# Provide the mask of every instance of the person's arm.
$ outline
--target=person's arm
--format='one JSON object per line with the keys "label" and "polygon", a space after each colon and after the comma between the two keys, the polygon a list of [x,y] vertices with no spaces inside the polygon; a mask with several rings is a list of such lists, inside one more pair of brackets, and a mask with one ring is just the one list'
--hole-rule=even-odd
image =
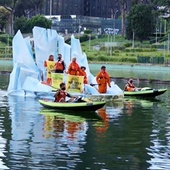
{"label": "person's arm", "polygon": [[71,98],[75,98],[77,97],[72,95],[68,93],[67,92],[66,96]]}
{"label": "person's arm", "polygon": [[44,67],[47,67],[47,61],[44,61]]}
{"label": "person's arm", "polygon": [[100,81],[99,76],[100,78],[100,72],[99,72],[96,77],[96,81],[98,85],[100,85]]}

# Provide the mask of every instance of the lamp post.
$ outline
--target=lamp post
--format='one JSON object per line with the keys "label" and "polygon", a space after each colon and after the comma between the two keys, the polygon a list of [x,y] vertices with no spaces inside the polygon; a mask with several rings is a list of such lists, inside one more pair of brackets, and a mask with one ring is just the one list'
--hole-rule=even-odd
{"label": "lamp post", "polygon": [[114,14],[114,43],[115,41],[115,22],[116,14],[118,11],[117,9]]}

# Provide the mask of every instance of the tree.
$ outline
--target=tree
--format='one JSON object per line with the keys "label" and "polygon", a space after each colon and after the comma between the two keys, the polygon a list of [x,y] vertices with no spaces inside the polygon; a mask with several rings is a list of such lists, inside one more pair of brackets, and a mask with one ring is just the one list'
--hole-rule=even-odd
{"label": "tree", "polygon": [[110,0],[111,7],[113,15],[115,14],[115,4],[119,3],[118,4],[120,13],[121,13],[122,19],[122,26],[121,24],[122,28],[122,37],[124,37],[125,33],[125,17],[127,4],[127,0]]}
{"label": "tree", "polygon": [[14,26],[14,33],[15,33],[19,30],[23,33],[29,33],[30,31],[29,27],[28,26],[28,19],[26,17],[22,16],[23,17],[17,18],[15,19]]}
{"label": "tree", "polygon": [[37,26],[45,28],[50,29],[52,24],[51,20],[49,20],[43,16],[41,15],[38,15],[34,16],[30,19],[28,19],[25,17],[16,18],[15,22],[14,23],[14,27],[15,33],[19,30],[23,33],[31,33],[34,26]]}
{"label": "tree", "polygon": [[152,4],[159,6],[165,6],[170,7],[170,1],[168,0],[151,0]]}
{"label": "tree", "polygon": [[140,5],[135,5],[131,8],[127,18],[127,22],[126,35],[127,39],[132,39],[133,33],[135,34],[135,38],[141,41],[148,39],[151,34],[152,33],[153,33],[155,27],[154,20],[153,9],[151,5],[139,4]]}
{"label": "tree", "polygon": [[35,26],[43,27],[47,29],[51,28],[52,23],[51,20],[49,20],[42,15],[35,15],[37,16],[33,16],[29,21],[29,24],[31,29]]}
{"label": "tree", "polygon": [[30,16],[30,13],[34,15],[41,14],[42,12],[43,7],[44,3],[44,0],[20,0],[18,4],[17,3],[16,11],[15,15],[18,17],[25,16]]}
{"label": "tree", "polygon": [[121,13],[122,19],[122,37],[124,37],[125,33],[125,22],[126,10],[127,4],[126,0],[118,0],[119,5]]}
{"label": "tree", "polygon": [[8,10],[7,11],[4,7],[0,7],[0,30],[3,31],[9,20],[9,18],[10,14]]}
{"label": "tree", "polygon": [[34,7],[35,14],[38,15],[36,14],[41,14],[41,11],[44,4],[44,0],[29,0],[30,6]]}
{"label": "tree", "polygon": [[20,1],[18,0],[0,0],[0,5],[7,9],[10,13],[11,18],[10,21],[11,25],[10,23],[11,27],[11,31],[10,31],[13,36],[13,27],[14,15],[17,3]]}
{"label": "tree", "polygon": [[15,18],[16,15],[22,16],[26,16],[31,11],[35,13],[33,14],[40,14],[41,11],[44,3],[44,0],[0,0],[0,5],[7,9],[10,13],[11,19],[10,18],[11,25],[10,23],[11,27],[11,34],[13,34],[13,25]]}
{"label": "tree", "polygon": [[[119,0],[111,0],[109,1],[110,3],[111,8],[112,18],[114,18],[114,15],[116,11],[115,7],[118,1]],[[118,10],[118,9],[117,8],[117,10]]]}

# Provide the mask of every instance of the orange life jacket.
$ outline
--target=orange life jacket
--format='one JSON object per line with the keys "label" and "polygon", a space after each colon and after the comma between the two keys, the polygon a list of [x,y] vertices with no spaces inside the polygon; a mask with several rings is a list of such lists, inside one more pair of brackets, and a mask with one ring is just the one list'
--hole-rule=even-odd
{"label": "orange life jacket", "polygon": [[65,101],[66,97],[66,95],[67,95],[65,91],[61,90],[58,91],[60,92],[56,95],[55,96],[55,102],[60,102],[62,101],[60,100]]}
{"label": "orange life jacket", "polygon": [[135,88],[133,84],[129,82],[128,82],[125,87],[125,91],[134,91]]}
{"label": "orange life jacket", "polygon": [[68,71],[67,73],[71,75],[79,75],[80,68],[78,64],[74,62],[71,62],[69,66]]}
{"label": "orange life jacket", "polygon": [[88,81],[86,72],[81,70],[80,75],[80,76],[84,76],[84,84],[88,84]]}
{"label": "orange life jacket", "polygon": [[57,61],[55,65],[55,70],[59,70],[63,71],[65,68],[64,69],[64,64],[62,60],[58,61]]}

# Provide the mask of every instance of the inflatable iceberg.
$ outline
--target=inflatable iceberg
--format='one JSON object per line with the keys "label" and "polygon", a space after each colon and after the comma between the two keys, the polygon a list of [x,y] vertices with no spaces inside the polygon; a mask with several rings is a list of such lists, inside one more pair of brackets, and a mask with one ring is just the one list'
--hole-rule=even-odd
{"label": "inflatable iceberg", "polygon": [[[42,93],[47,94],[51,93],[53,88],[49,85],[43,84],[46,80],[46,69],[44,66],[44,61],[48,60],[48,55],[53,55],[56,62],[57,56],[59,53],[62,54],[67,69],[69,64],[73,57],[77,57],[77,61],[80,66],[86,66],[86,71],[88,78],[89,83],[96,83],[95,78],[90,72],[90,71],[87,59],[86,54],[82,52],[82,51],[79,39],[74,38],[74,36],[71,37],[71,45],[65,43],[63,37],[58,34],[55,30],[38,27],[33,27],[33,45],[31,44],[30,37],[24,38],[20,31],[17,32],[13,39],[13,69],[10,75],[10,79],[8,87],[8,95],[13,95],[27,97],[25,96],[37,97],[37,95]],[[99,94],[96,88],[86,84],[83,88],[86,96],[104,96],[110,97],[114,99],[123,97],[123,91],[113,82],[111,82],[111,88],[108,88],[106,94]],[[35,56],[33,55],[35,52]]]}

